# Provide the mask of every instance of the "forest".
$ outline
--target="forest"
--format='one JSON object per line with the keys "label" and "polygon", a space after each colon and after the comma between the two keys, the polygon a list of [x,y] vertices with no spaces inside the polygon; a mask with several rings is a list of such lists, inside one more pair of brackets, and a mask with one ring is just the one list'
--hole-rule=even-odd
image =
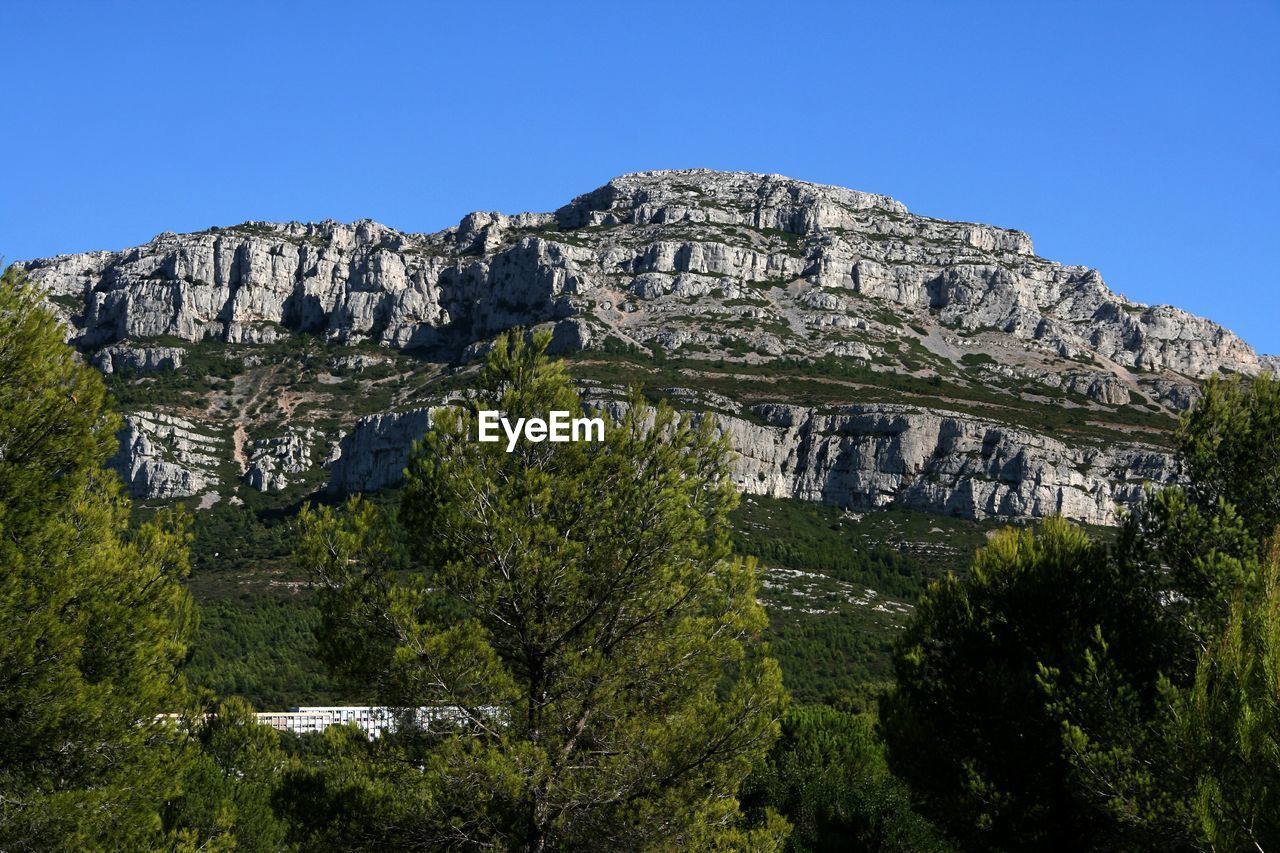
{"label": "forest", "polygon": [[[513,332],[499,337],[477,379],[475,399],[441,414],[410,460],[403,487],[389,493],[300,503],[137,510],[106,467],[120,422],[101,376],[78,360],[35,288],[9,267],[0,283],[0,850],[656,849],[767,850],[1263,850],[1280,845],[1280,382],[1267,375],[1211,379],[1174,436],[1184,481],[1146,495],[1117,532],[1088,531],[1058,518],[1008,528],[896,511],[854,512],[736,494],[728,479],[728,447],[709,419],[696,422],[637,392],[601,442],[498,444],[474,441],[481,406],[523,417],[584,408],[563,361],[547,356],[548,335]],[[253,713],[302,701],[450,710],[444,722],[402,726],[373,739],[351,726],[298,737],[260,725]]]}

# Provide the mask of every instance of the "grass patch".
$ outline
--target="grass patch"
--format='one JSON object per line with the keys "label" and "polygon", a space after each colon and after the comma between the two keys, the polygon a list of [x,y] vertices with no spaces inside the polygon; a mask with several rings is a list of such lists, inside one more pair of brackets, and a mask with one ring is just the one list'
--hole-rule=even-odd
{"label": "grass patch", "polygon": [[[817,359],[781,358],[758,364],[726,360],[722,357],[703,359],[684,357],[683,353],[662,363],[620,355],[574,354],[567,359],[570,372],[580,379],[607,384],[703,389],[726,395],[748,405],[763,402],[785,402],[825,409],[853,403],[896,403],[951,411],[1065,438],[1079,443],[1102,444],[1135,440],[1124,428],[1142,428],[1141,441],[1168,446],[1177,421],[1170,416],[1134,406],[1124,406],[1103,410],[1065,407],[1059,403],[1024,399],[1020,394],[1035,394],[1057,401],[1067,400],[1067,393],[1031,382],[1014,382],[1001,386],[969,381],[960,376],[919,377],[892,371],[876,371],[856,360],[829,356]],[[734,352],[748,353],[746,344],[735,345]]]}
{"label": "grass patch", "polygon": [[991,356],[985,353],[965,353],[960,360],[963,365],[968,366],[977,366],[992,365],[996,364],[996,360]]}

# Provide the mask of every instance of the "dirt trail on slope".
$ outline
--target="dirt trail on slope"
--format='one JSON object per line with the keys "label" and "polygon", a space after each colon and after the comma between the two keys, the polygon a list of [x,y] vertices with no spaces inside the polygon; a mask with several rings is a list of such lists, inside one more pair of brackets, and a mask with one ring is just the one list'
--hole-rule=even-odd
{"label": "dirt trail on slope", "polygon": [[273,368],[267,368],[260,371],[254,370],[237,375],[234,379],[229,397],[226,402],[229,418],[234,425],[232,436],[232,457],[242,475],[248,470],[247,447],[249,436],[247,427],[255,411],[260,408],[263,397],[267,394],[277,371]]}
{"label": "dirt trail on slope", "polygon": [[248,439],[248,434],[243,423],[238,421],[235,426],[233,434],[233,459],[237,465],[241,474],[245,473],[248,467],[247,458],[245,451],[245,447]]}

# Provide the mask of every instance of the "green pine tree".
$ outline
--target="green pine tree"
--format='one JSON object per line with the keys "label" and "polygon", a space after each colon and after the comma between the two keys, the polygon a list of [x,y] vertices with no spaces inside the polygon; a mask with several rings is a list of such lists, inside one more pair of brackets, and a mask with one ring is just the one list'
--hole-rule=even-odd
{"label": "green pine tree", "polygon": [[883,709],[893,765],[907,777],[926,810],[972,849],[1120,849],[1133,850],[1268,849],[1280,843],[1274,818],[1279,776],[1280,620],[1277,616],[1276,555],[1266,544],[1280,520],[1273,487],[1280,479],[1280,384],[1264,375],[1253,381],[1209,382],[1202,402],[1185,418],[1177,440],[1188,484],[1151,494],[1133,513],[1113,549],[1102,548],[1059,521],[1047,524],[1039,534],[1004,532],[977,556],[972,578],[944,580],[925,595],[895,661],[898,683]]}
{"label": "green pine tree", "polygon": [[1214,850],[1271,850],[1280,848],[1280,543],[1275,543],[1265,564],[1262,587],[1256,594],[1241,593],[1234,603],[1222,634],[1200,654],[1194,680],[1189,688],[1169,697],[1167,719],[1176,776],[1184,780],[1190,794],[1192,827],[1199,841]]}
{"label": "green pine tree", "polygon": [[197,748],[183,775],[180,795],[168,803],[164,815],[171,845],[178,850],[205,851],[230,850],[270,853],[286,849],[287,822],[274,810],[273,801],[287,761],[277,731],[258,723],[251,706],[241,699],[227,699],[209,713],[187,722]]}
{"label": "green pine tree", "polygon": [[772,807],[794,824],[787,849],[802,851],[871,851],[911,853],[952,850],[952,846],[925,820],[913,810],[907,786],[889,772],[883,747],[871,715],[847,713],[826,705],[792,706],[783,718],[781,737],[744,786],[744,802],[752,811]]}
{"label": "green pine tree", "polygon": [[1055,711],[1064,720],[1064,737],[1077,788],[1111,813],[1131,847],[1164,850],[1269,848],[1280,842],[1273,815],[1280,757],[1277,752],[1275,654],[1280,642],[1275,614],[1275,555],[1268,545],[1280,521],[1275,485],[1280,479],[1280,382],[1265,374],[1254,379],[1211,380],[1197,406],[1185,416],[1178,437],[1179,456],[1189,482],[1154,494],[1132,515],[1115,554],[1123,574],[1148,580],[1150,607],[1161,628],[1160,657],[1141,679],[1119,671],[1114,661],[1129,648],[1129,638],[1097,636],[1080,673],[1069,678],[1047,671]]}
{"label": "green pine tree", "polygon": [[1280,521],[1280,380],[1266,372],[1253,379],[1213,377],[1207,384],[1201,400],[1184,417],[1178,437],[1178,450],[1188,482],[1187,491],[1192,503],[1206,513],[1212,513],[1223,503],[1229,504],[1242,519],[1244,528],[1258,546],[1267,541]]}
{"label": "green pine tree", "polygon": [[949,576],[928,588],[895,655],[896,686],[880,710],[893,768],[910,783],[924,810],[969,850],[1053,849],[1076,850],[1095,848],[1111,836],[1111,820],[1074,786],[1071,769],[1063,748],[1061,716],[1051,705],[1044,683],[1046,668],[1062,681],[1082,670],[1096,633],[1125,639],[1115,664],[1123,671],[1152,675],[1160,631],[1140,579],[1119,571],[1104,547],[1092,542],[1084,531],[1060,519],[1049,519],[1037,529],[1005,529],[978,551],[968,578]]}
{"label": "green pine tree", "polygon": [[184,708],[184,692],[174,668],[184,655],[192,609],[179,579],[187,567],[185,523],[176,517],[129,530],[129,503],[120,495],[117,477],[102,468],[116,446],[117,418],[109,412],[99,375],[78,362],[54,317],[41,306],[41,295],[11,266],[0,280],[0,850],[145,849],[159,842],[163,802],[174,793],[183,758],[178,727],[156,716]]}
{"label": "green pine tree", "polygon": [[[482,374],[480,398],[464,408],[437,411],[433,428],[409,466],[398,527],[365,501],[303,514],[301,555],[321,590],[323,652],[341,671],[374,684],[380,699],[395,707],[446,706],[461,709],[457,722],[370,743],[335,733],[327,768],[294,779],[295,793],[334,807],[311,843],[483,846],[541,849],[775,847],[786,832],[776,815],[754,832],[743,831],[735,791],[775,738],[784,698],[779,669],[759,643],[767,619],[755,598],[756,568],[729,553],[727,515],[737,499],[727,477],[727,446],[706,421],[696,424],[634,396],[601,443],[523,443],[514,451],[475,440],[478,409],[500,409],[512,418],[582,411],[582,401],[560,364],[544,357],[549,335],[500,337]],[[396,571],[403,543],[414,561],[411,572]],[[351,803],[367,803],[375,813],[362,815]]]}

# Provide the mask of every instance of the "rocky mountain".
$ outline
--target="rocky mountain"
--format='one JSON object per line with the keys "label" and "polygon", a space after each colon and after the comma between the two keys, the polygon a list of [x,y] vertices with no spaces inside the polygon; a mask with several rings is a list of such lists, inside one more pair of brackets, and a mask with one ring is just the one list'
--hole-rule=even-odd
{"label": "rocky mountain", "polygon": [[1024,232],[917,216],[891,198],[775,176],[693,170],[624,175],[550,213],[471,213],[455,227],[435,234],[403,233],[375,223],[250,223],[191,234],[161,234],[142,247],[37,260],[25,265],[66,320],[69,339],[104,373],[129,415],[117,464],[134,494],[145,499],[236,500],[238,491],[372,490],[396,482],[411,444],[427,428],[430,408],[465,390],[476,360],[494,335],[513,326],[547,325],[594,401],[609,405],[633,382],[690,410],[714,412],[739,453],[736,476],[744,491],[858,507],[896,504],[973,518],[1024,518],[1056,513],[1090,523],[1111,524],[1147,483],[1177,476],[1167,451],[1175,414],[1194,400],[1202,379],[1218,373],[1253,374],[1276,366],[1226,329],[1174,308],[1136,304],[1109,290],[1096,270],[1040,259]]}

